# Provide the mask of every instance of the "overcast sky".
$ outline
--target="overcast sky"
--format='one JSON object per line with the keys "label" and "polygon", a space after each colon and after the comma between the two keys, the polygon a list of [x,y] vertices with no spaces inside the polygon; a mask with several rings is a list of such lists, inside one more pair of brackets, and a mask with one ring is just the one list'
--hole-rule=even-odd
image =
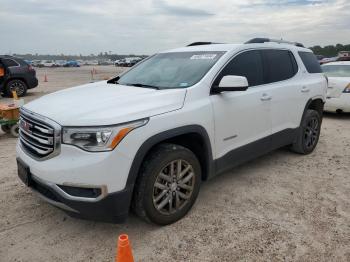
{"label": "overcast sky", "polygon": [[157,51],[182,46],[194,41],[206,41],[240,43],[254,37],[272,37],[301,42],[308,46],[342,43],[350,44],[350,0],[244,0],[187,0],[54,0],[0,0],[0,53],[81,54],[85,55],[104,51],[121,54],[151,54]]}

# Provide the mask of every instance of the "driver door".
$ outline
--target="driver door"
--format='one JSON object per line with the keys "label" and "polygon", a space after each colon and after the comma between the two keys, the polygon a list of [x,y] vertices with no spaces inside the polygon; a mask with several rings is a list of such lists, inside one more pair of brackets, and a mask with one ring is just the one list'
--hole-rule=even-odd
{"label": "driver door", "polygon": [[266,152],[270,146],[271,124],[271,120],[270,89],[268,85],[264,85],[264,77],[262,57],[260,51],[256,50],[249,50],[241,53],[236,56],[224,67],[215,80],[213,85],[218,85],[222,77],[226,75],[235,75],[244,76],[248,79],[249,88],[245,91],[230,91],[217,94],[212,94],[210,97],[214,112],[215,132],[215,146],[216,166],[217,172],[223,171]]}

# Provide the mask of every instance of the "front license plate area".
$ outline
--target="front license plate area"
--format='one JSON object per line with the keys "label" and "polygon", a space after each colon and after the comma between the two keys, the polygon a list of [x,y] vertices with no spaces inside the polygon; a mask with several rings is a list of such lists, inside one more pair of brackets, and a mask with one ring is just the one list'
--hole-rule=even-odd
{"label": "front license plate area", "polygon": [[30,186],[31,184],[31,175],[29,169],[29,167],[25,165],[22,161],[17,160],[17,162],[18,176],[25,185]]}

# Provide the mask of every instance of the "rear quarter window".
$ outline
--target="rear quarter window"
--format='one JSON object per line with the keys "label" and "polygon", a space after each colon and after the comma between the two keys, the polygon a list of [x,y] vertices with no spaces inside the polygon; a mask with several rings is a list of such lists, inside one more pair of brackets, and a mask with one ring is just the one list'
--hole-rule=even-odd
{"label": "rear quarter window", "polygon": [[309,73],[321,73],[322,71],[321,67],[318,61],[316,56],[311,52],[298,52],[299,55],[302,60],[303,64],[305,65],[306,69]]}

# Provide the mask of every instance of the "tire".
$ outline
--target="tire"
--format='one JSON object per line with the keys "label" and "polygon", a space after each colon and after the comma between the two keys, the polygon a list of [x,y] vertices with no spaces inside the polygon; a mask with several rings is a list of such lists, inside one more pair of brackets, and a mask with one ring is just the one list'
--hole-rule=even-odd
{"label": "tire", "polygon": [[317,144],[319,139],[321,126],[322,122],[322,119],[318,111],[308,109],[303,117],[301,125],[298,131],[298,134],[296,140],[292,145],[291,149],[295,152],[301,154],[310,154],[315,148]]}
{"label": "tire", "polygon": [[[144,220],[160,225],[167,225],[175,222],[184,217],[194,204],[199,192],[201,180],[201,167],[199,162],[193,152],[184,147],[173,144],[161,144],[147,156],[143,163],[137,180],[135,186],[132,207],[135,213]],[[174,176],[171,176],[172,169]],[[180,176],[178,170],[180,170]]]}
{"label": "tire", "polygon": [[10,129],[11,129],[9,125],[5,124],[6,125],[1,125],[1,130],[5,133],[10,133]]}
{"label": "tire", "polygon": [[18,138],[19,136],[19,125],[17,124],[15,124],[10,127],[10,132],[12,136]]}
{"label": "tire", "polygon": [[18,96],[18,97],[22,97],[26,95],[27,91],[28,88],[26,83],[24,81],[17,79],[13,79],[15,80],[10,80],[6,85],[6,92],[9,97],[12,97],[12,91],[16,91]]}

